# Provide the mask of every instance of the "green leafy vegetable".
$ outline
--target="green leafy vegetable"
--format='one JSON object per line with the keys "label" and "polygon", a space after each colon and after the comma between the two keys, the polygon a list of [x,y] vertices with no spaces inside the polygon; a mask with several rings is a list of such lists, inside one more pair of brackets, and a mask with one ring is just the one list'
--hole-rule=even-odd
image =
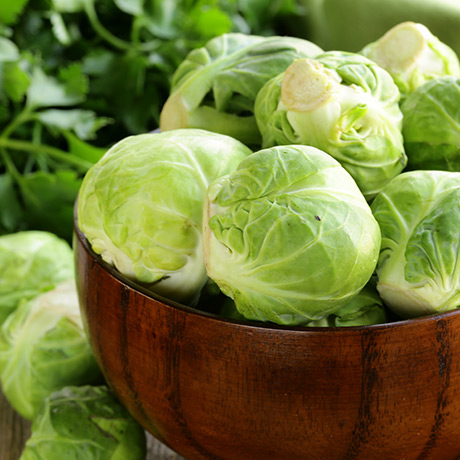
{"label": "green leafy vegetable", "polygon": [[414,171],[404,173],[395,178],[376,198],[372,204],[372,210],[382,232],[382,242],[377,271],[378,279],[377,288],[384,302],[401,317],[406,318],[447,311],[458,307],[460,303],[460,266],[458,262],[460,254],[460,172],[428,171]]}
{"label": "green leafy vegetable", "polygon": [[167,298],[185,303],[195,304],[201,290],[207,280],[202,253],[202,224],[203,206],[209,182],[235,169],[239,162],[251,152],[245,145],[230,137],[197,129],[184,129],[161,133],[132,136],[116,144],[86,175],[79,195],[78,208],[78,223],[94,249],[105,261],[114,265],[121,273],[143,284],[153,291]]}
{"label": "green leafy vegetable", "polygon": [[56,288],[23,303],[9,316],[0,329],[0,379],[3,392],[14,409],[25,418],[30,419],[34,417],[43,401],[49,394],[67,385],[79,385],[100,382],[102,378],[83,329],[76,289],[75,281],[72,279],[59,284]]}
{"label": "green leafy vegetable", "polygon": [[106,460],[144,460],[146,455],[146,440],[145,433],[141,426],[135,421],[107,387],[103,386],[92,387],[88,386],[79,387],[69,386],[53,393],[46,399],[33,423],[31,435],[19,460],[63,459]]}
{"label": "green leafy vegetable", "polygon": [[258,94],[255,105],[255,114],[263,139],[264,146],[292,144],[312,145],[330,154],[351,174],[367,199],[372,199],[389,181],[403,170],[407,160],[404,152],[402,133],[402,115],[398,105],[400,94],[389,73],[366,58],[357,54],[340,52],[327,52],[314,59],[300,59],[293,62],[286,71],[267,82]]}
{"label": "green leafy vegetable", "polygon": [[406,100],[401,107],[404,116],[403,121],[403,132],[406,150],[408,157],[408,166],[412,169],[424,169],[460,171],[460,113],[458,109],[460,102],[460,78],[450,77],[442,77],[428,82],[416,89]]}
{"label": "green leafy vegetable", "polygon": [[281,146],[256,152],[242,161],[236,171],[218,179],[210,185],[204,219],[204,243],[206,267],[209,277],[215,281],[223,292],[234,300],[239,313],[247,319],[294,325],[301,325],[336,312],[363,288],[370,278],[376,265],[380,241],[379,228],[363,196],[350,175],[330,156],[316,148],[304,146]]}
{"label": "green leafy vegetable", "polygon": [[458,58],[454,51],[431,33],[424,25],[411,22],[404,22],[394,27],[378,40],[364,47],[361,53],[372,60],[385,69],[391,74],[403,97],[405,97],[427,81],[448,75],[455,76],[460,76],[460,66]]}
{"label": "green leafy vegetable", "polygon": [[162,110],[160,128],[166,130],[181,128],[200,128],[232,136],[249,145],[260,145],[260,136],[253,113],[255,100],[258,92],[265,82],[282,72],[296,59],[303,57],[313,57],[320,53],[321,49],[312,43],[305,40],[289,37],[265,37],[239,34],[224,34],[208,42],[206,46],[192,51],[178,68],[173,77],[171,93]]}
{"label": "green leafy vegetable", "polygon": [[[69,245],[63,240],[48,232],[32,231],[27,231],[0,236],[0,296],[0,325],[15,310],[21,300],[28,300],[44,292],[52,289],[63,281],[73,278],[73,254]],[[15,209],[11,202],[3,201],[8,206],[14,214]],[[0,196],[2,184],[0,180]]]}

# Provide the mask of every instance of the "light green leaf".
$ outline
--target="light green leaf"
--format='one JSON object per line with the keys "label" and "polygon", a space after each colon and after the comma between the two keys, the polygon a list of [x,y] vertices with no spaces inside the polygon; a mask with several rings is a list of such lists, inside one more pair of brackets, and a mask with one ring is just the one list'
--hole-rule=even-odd
{"label": "light green leaf", "polygon": [[16,45],[10,40],[4,37],[0,37],[0,62],[11,62],[15,61],[19,59],[19,51]]}
{"label": "light green leaf", "polygon": [[56,106],[67,106],[77,104],[84,100],[87,89],[87,79],[83,74],[80,66],[74,65],[66,69],[63,69],[60,73],[60,79],[46,75],[40,68],[36,67],[33,71],[32,76],[32,80],[27,93],[27,105],[34,108]]}
{"label": "light green leaf", "polygon": [[63,44],[67,45],[71,42],[71,38],[64,21],[61,14],[56,12],[52,12],[50,18],[52,25],[53,32],[58,41]]}
{"label": "light green leaf", "polygon": [[66,110],[58,109],[48,109],[37,114],[37,118],[43,123],[50,127],[65,130],[71,130],[75,132],[80,139],[94,139],[96,131],[102,127],[110,123],[110,119],[103,117],[96,117],[95,112],[89,110],[75,109]]}
{"label": "light green leaf", "polygon": [[52,0],[52,4],[54,9],[58,12],[63,13],[73,13],[83,11],[84,7],[85,0]]}
{"label": "light green leaf", "polygon": [[[144,0],[114,0],[114,2],[119,9],[124,12],[132,15],[137,16],[142,15],[143,11],[143,8]],[[169,3],[167,2],[162,2],[165,3]]]}

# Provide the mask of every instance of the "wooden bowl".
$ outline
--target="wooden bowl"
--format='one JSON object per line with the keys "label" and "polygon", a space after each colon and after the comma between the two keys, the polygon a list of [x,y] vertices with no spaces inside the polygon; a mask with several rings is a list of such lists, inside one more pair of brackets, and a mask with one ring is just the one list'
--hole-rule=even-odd
{"label": "wooden bowl", "polygon": [[95,354],[108,382],[136,419],[157,438],[188,459],[269,460],[453,460],[460,457],[460,311],[383,325],[362,327],[311,329],[250,325],[224,319],[170,302],[165,303],[124,278],[92,252],[84,237],[77,228],[75,242],[77,280],[82,312]]}

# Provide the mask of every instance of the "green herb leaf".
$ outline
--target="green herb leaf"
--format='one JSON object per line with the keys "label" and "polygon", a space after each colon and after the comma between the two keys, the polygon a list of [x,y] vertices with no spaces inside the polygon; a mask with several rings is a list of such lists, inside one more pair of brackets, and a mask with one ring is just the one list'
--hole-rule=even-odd
{"label": "green herb leaf", "polygon": [[23,195],[23,199],[25,204],[24,217],[29,227],[39,230],[47,230],[70,241],[72,235],[73,223],[73,208],[75,199],[82,181],[73,170],[59,170],[54,173],[49,173],[41,171],[23,176],[22,187],[27,189],[28,193]]}
{"label": "green herb leaf", "polygon": [[75,132],[80,139],[94,139],[96,136],[96,131],[111,122],[111,119],[104,117],[97,117],[95,113],[89,110],[75,109],[66,110],[58,109],[51,109],[42,111],[37,114],[37,118],[46,125],[52,128],[56,128],[60,130],[71,130]]}
{"label": "green herb leaf", "polygon": [[0,89],[3,84],[3,90],[10,99],[15,102],[20,102],[24,97],[30,84],[29,76],[21,69],[18,63],[7,62],[9,63],[0,64]]}
{"label": "green herb leaf", "polygon": [[2,174],[0,177],[0,202],[2,205],[0,208],[0,234],[12,232],[16,230],[19,224],[22,214],[16,190],[15,191],[13,179],[8,174]]}
{"label": "green herb leaf", "polygon": [[4,37],[0,37],[0,62],[11,62],[19,60],[19,51],[16,45],[10,40]]}
{"label": "green herb leaf", "polygon": [[103,156],[107,149],[105,148],[96,147],[80,139],[70,132],[65,132],[63,133],[67,140],[68,144],[68,148],[70,153],[76,156],[92,163],[96,163]]}
{"label": "green herb leaf", "polygon": [[33,108],[57,106],[67,106],[77,104],[83,101],[85,97],[86,79],[80,70],[78,73],[77,67],[73,66],[72,70],[61,72],[61,81],[54,77],[48,76],[37,66],[33,71],[31,84],[27,93],[27,102],[28,106]]}
{"label": "green herb leaf", "polygon": [[0,3],[0,23],[9,24],[14,24],[28,2],[28,0],[5,0]]}

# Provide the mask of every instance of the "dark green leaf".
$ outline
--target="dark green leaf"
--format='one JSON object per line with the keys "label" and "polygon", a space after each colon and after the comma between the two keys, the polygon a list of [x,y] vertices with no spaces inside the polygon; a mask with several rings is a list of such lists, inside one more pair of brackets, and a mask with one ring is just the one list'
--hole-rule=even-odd
{"label": "dark green leaf", "polygon": [[28,193],[23,195],[25,206],[25,220],[30,228],[49,231],[70,241],[72,235],[73,223],[73,207],[79,188],[81,184],[81,180],[73,170],[58,170],[54,175],[53,173],[39,172],[29,174],[23,177],[22,185],[27,188]]}
{"label": "dark green leaf", "polygon": [[70,153],[78,157],[88,161],[94,164],[103,156],[107,149],[94,146],[80,139],[70,132],[65,132],[64,135],[66,137],[68,144],[68,149]]}
{"label": "dark green leaf", "polygon": [[17,230],[22,216],[22,211],[14,185],[12,178],[8,174],[0,175],[0,234],[5,233],[12,232]]}

